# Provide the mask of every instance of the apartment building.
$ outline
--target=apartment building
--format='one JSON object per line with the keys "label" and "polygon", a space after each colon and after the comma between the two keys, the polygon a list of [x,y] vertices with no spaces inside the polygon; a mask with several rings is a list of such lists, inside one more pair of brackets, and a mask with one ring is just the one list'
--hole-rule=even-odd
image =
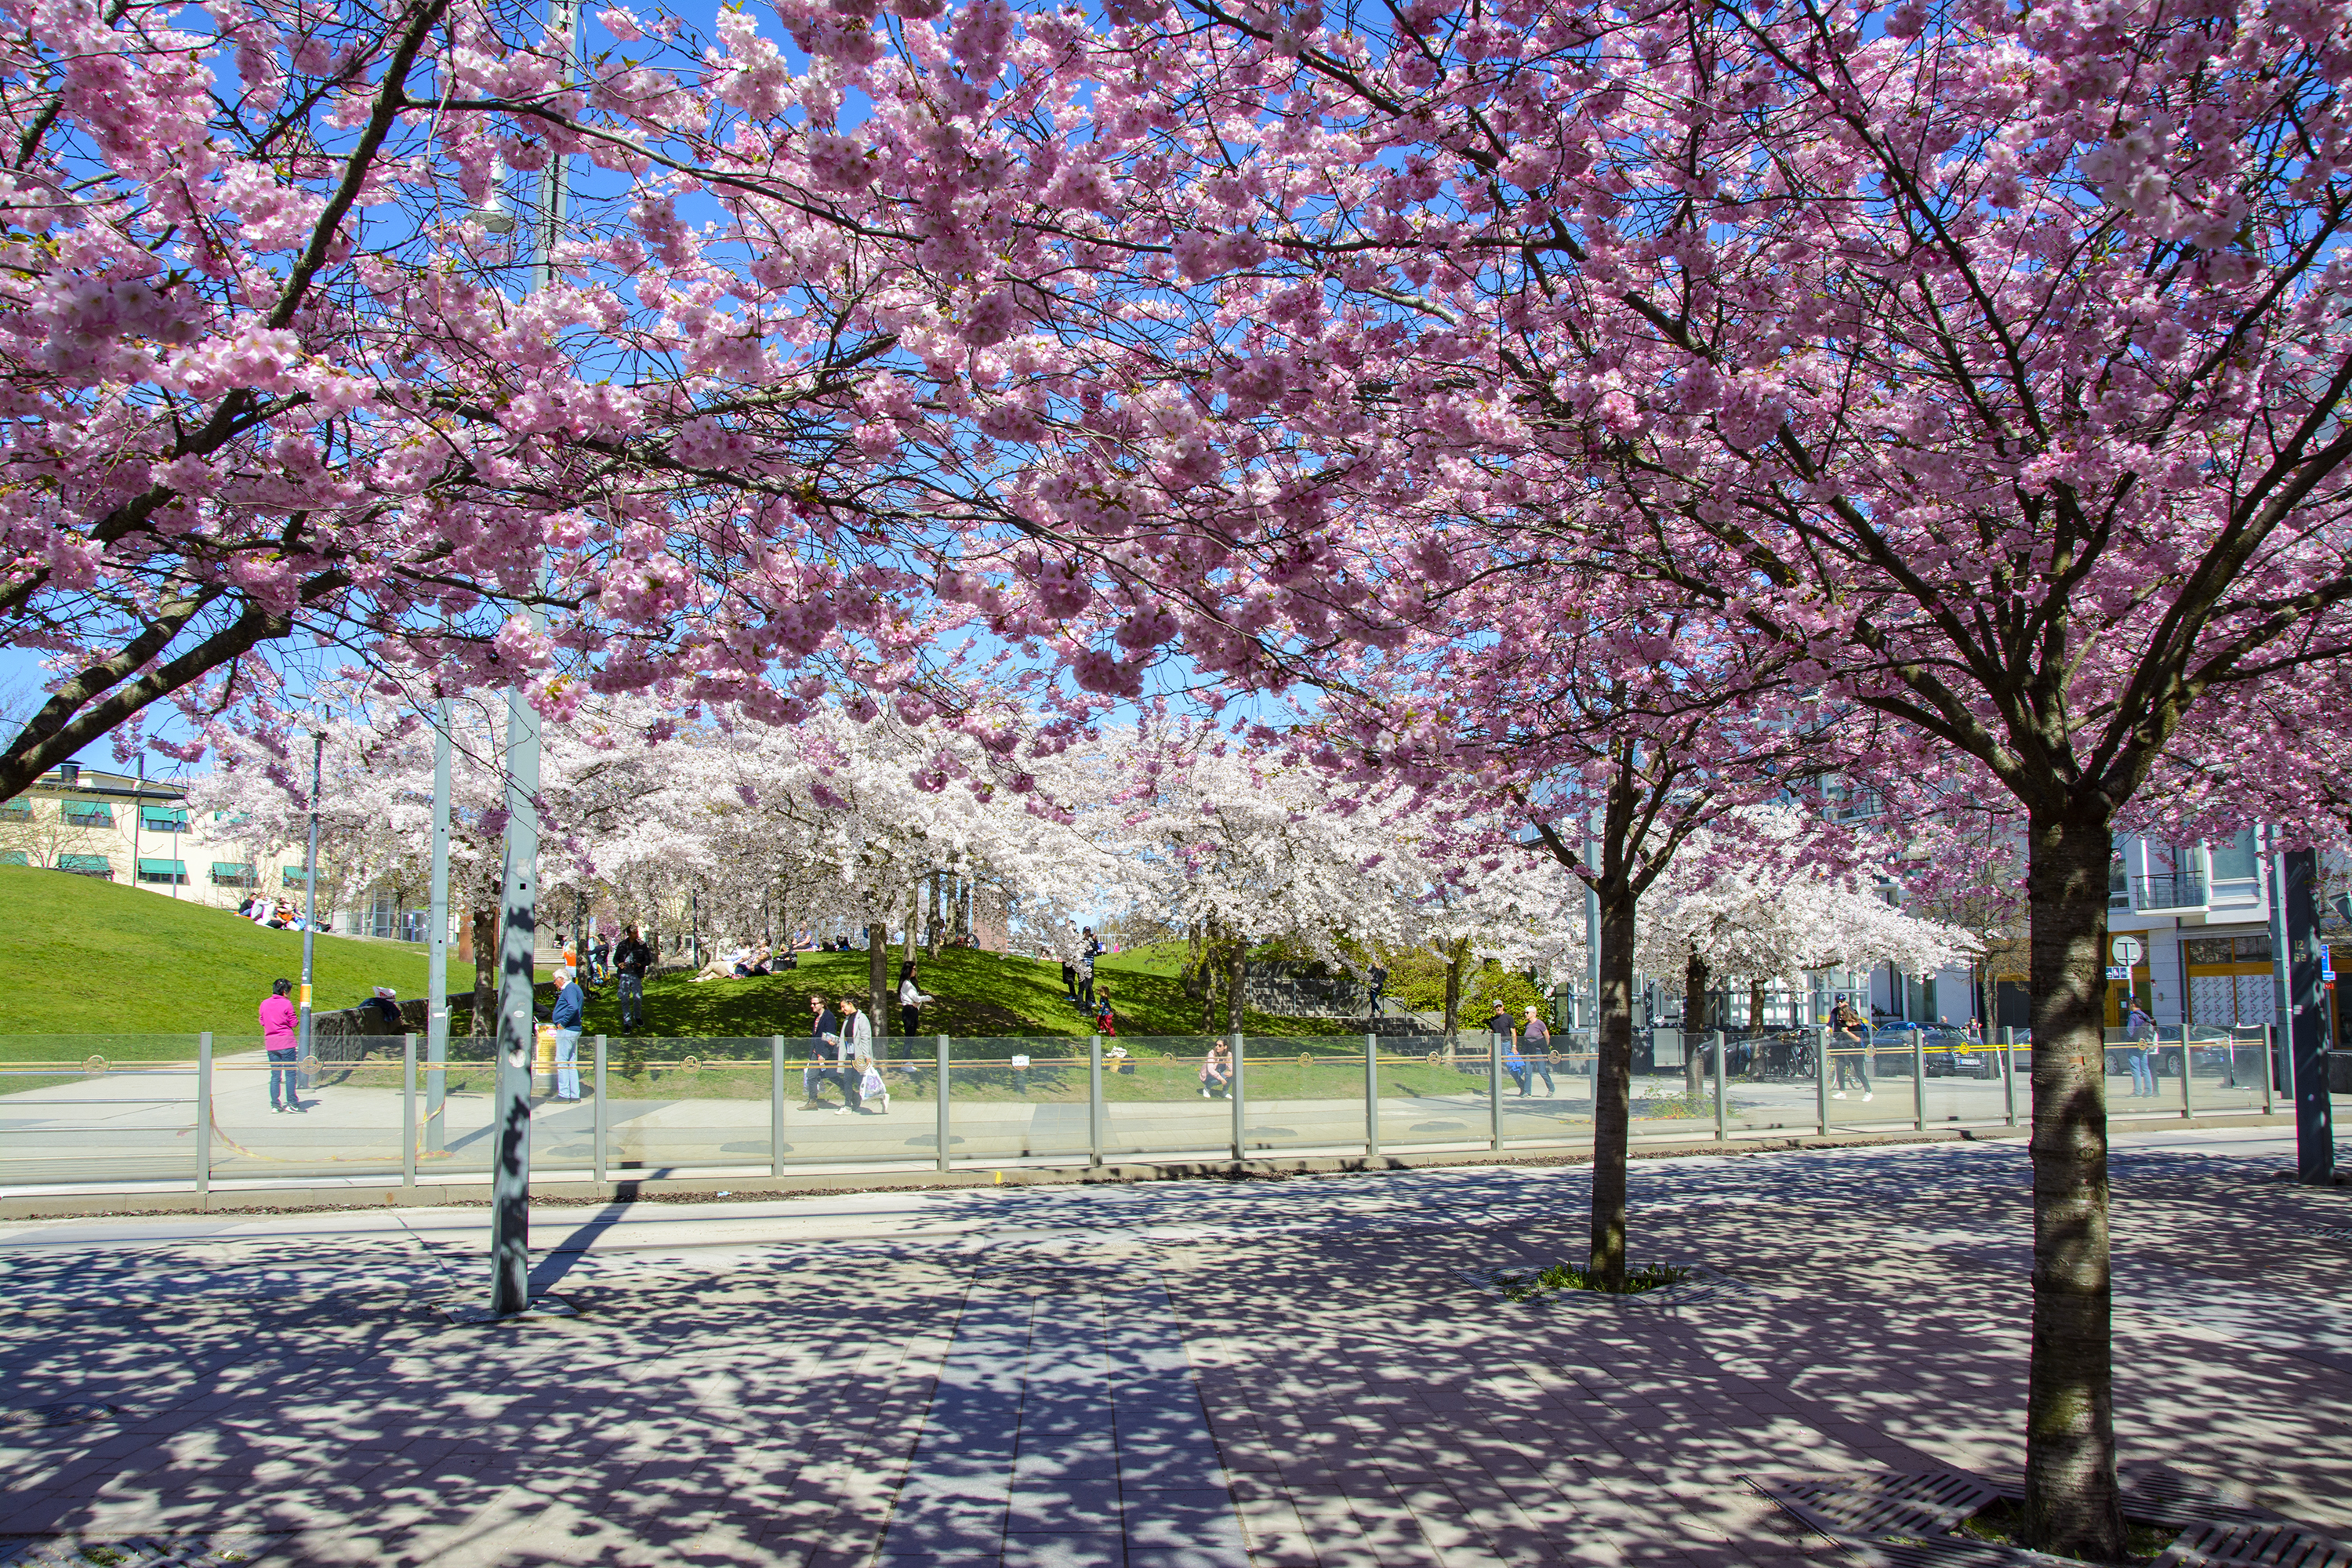
{"label": "apartment building", "polygon": [[24,795],[0,805],[0,864],[36,868],[133,885],[160,894],[233,910],[250,893],[299,899],[305,888],[301,852],[269,851],[223,814],[191,811],[179,784],[68,763],[45,773]]}
{"label": "apartment building", "polygon": [[[2143,837],[2121,839],[2111,872],[2109,920],[2110,936],[2134,936],[2146,951],[2125,979],[2110,969],[2109,1022],[2118,1023],[2129,997],[2138,997],[2160,1025],[2252,1028],[2279,1022],[2279,994],[2274,959],[2275,866],[2257,831],[2249,827],[2226,843],[2177,844]],[[2341,1012],[2330,986],[2332,1036],[2342,1038]],[[2340,913],[2329,909],[2326,925],[2341,929]]]}

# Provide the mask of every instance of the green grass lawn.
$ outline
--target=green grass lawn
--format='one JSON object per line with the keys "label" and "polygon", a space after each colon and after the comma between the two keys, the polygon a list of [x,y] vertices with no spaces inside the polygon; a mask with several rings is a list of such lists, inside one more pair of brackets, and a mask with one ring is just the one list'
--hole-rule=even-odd
{"label": "green grass lawn", "polygon": [[[11,977],[0,990],[0,1060],[53,1060],[61,1046],[41,1037],[119,1037],[104,1051],[115,1060],[192,1056],[197,1032],[257,1037],[257,1006],[277,977],[300,980],[301,934],[266,929],[223,911],[133,887],[37,868],[0,867],[0,936],[12,951]],[[409,998],[425,993],[425,962],[420,947],[322,935],[315,938],[315,1002],[321,1011],[352,1006],[385,984]]]}

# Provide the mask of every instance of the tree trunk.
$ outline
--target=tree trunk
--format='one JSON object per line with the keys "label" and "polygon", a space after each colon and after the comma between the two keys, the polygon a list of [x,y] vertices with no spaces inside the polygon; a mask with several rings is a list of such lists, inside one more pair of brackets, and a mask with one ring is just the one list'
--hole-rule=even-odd
{"label": "tree trunk", "polygon": [[877,1039],[888,1035],[890,1023],[885,1004],[888,992],[888,956],[885,924],[880,919],[868,921],[866,930],[867,941],[869,994],[866,1007]]}
{"label": "tree trunk", "polygon": [[1613,1286],[1622,1282],[1625,1267],[1631,1064],[1633,1053],[1633,985],[1637,897],[1629,887],[1605,881],[1601,890],[1599,1051],[1595,1085],[1593,1162],[1590,1268],[1604,1283]]}
{"label": "tree trunk", "polygon": [[1762,979],[1750,981],[1748,1002],[1748,1027],[1752,1030],[1759,1030],[1764,1026],[1765,988]]}
{"label": "tree trunk", "polygon": [[1448,948],[1443,1023],[1445,1058],[1450,1064],[1456,1055],[1464,975],[1470,949],[1469,938],[1459,938]]}
{"label": "tree trunk", "polygon": [[468,1032],[470,1037],[482,1040],[494,1035],[499,973],[498,931],[499,910],[478,907],[470,911],[471,944],[475,965],[472,1008]]}
{"label": "tree trunk", "polygon": [[1695,1100],[1704,1092],[1700,1043],[1711,1028],[1711,1011],[1708,989],[1712,980],[1709,967],[1694,943],[1689,952],[1685,975],[1684,1050],[1686,1097]]}
{"label": "tree trunk", "polygon": [[2047,1552],[2100,1561],[2120,1561],[2125,1545],[2116,1480],[2112,1400],[2111,1288],[2107,1145],[2104,1096],[2104,959],[2112,833],[2105,811],[2030,816],[2031,978],[2032,995],[2032,1094],[2034,1232],[2032,1349],[2028,1394],[2025,1507],[2028,1544]]}

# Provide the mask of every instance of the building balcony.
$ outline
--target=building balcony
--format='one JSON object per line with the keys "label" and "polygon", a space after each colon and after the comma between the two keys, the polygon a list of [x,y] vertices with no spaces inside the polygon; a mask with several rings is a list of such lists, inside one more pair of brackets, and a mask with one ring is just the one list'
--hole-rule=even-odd
{"label": "building balcony", "polygon": [[2201,912],[2208,905],[2208,882],[2204,872],[2178,872],[2131,877],[2132,907],[2141,913]]}

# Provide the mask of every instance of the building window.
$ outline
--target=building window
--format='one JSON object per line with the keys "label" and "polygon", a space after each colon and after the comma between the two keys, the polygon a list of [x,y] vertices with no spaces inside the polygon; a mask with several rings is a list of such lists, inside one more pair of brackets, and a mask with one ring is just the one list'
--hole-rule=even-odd
{"label": "building window", "polygon": [[0,866],[29,867],[30,862],[28,853],[23,850],[0,850]]}
{"label": "building window", "polygon": [[138,862],[138,879],[141,883],[164,885],[186,885],[188,879],[184,862],[176,859],[141,858]]}
{"label": "building window", "polygon": [[211,868],[211,881],[215,886],[250,889],[256,886],[257,881],[253,863],[234,863],[214,862]]}
{"label": "building window", "polygon": [[2216,880],[2254,880],[2257,876],[2257,856],[2254,831],[2250,827],[2240,831],[2233,840],[2211,846],[2209,859],[2211,878]]}
{"label": "building window", "polygon": [[68,825],[79,827],[110,828],[115,826],[111,805],[102,803],[68,800],[61,803],[60,810],[62,818]]}
{"label": "building window", "polygon": [[57,868],[67,873],[112,879],[113,874],[109,858],[103,856],[81,854],[60,854],[57,860]]}
{"label": "building window", "polygon": [[309,880],[309,873],[301,868],[289,867],[282,871],[283,884],[288,889],[299,889],[306,888]]}
{"label": "building window", "polygon": [[0,822],[30,822],[33,816],[31,803],[26,800],[16,800],[0,805]]}
{"label": "building window", "polygon": [[142,827],[147,831],[167,832],[185,832],[188,826],[188,814],[184,809],[162,807],[149,805],[141,807]]}

